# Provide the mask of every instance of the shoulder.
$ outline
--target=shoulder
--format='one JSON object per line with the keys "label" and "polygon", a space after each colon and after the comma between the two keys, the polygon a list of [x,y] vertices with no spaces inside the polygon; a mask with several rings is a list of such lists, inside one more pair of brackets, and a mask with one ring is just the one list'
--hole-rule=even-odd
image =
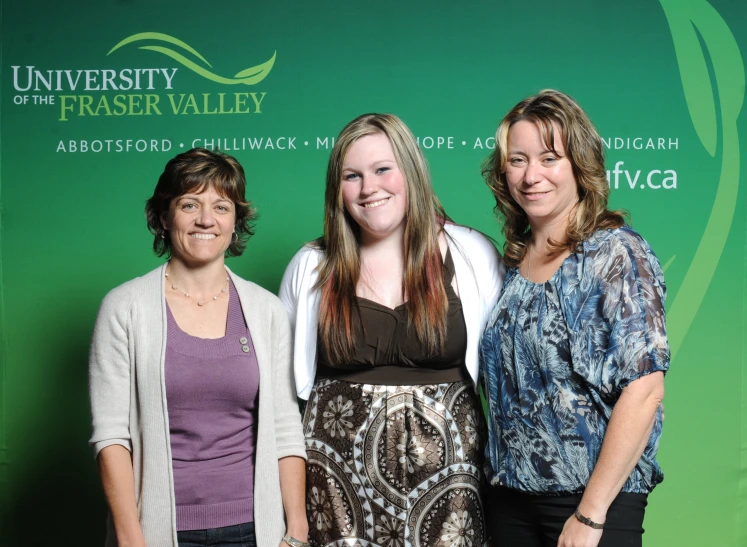
{"label": "shoulder", "polygon": [[313,242],[309,242],[302,247],[293,257],[286,268],[281,285],[286,285],[289,283],[297,283],[299,280],[312,275],[323,258],[323,251]]}
{"label": "shoulder", "polygon": [[593,263],[593,271],[598,275],[606,277],[621,275],[630,275],[654,279],[663,286],[664,282],[663,272],[659,261],[648,243],[641,235],[627,224],[615,229],[600,230],[596,232],[584,242],[584,251],[585,259]]}
{"label": "shoulder", "polygon": [[118,312],[128,309],[135,303],[151,295],[158,293],[163,282],[163,265],[144,275],[128,281],[114,288],[107,293],[102,302],[100,309],[100,313],[107,312]]}
{"label": "shoulder", "polygon": [[[486,235],[479,231],[466,226],[450,223],[445,223],[444,229],[451,241],[457,244],[468,256],[471,260],[482,256],[492,258],[496,257],[500,258],[500,254],[494,244]],[[472,256],[474,252],[476,256]]]}
{"label": "shoulder", "polygon": [[599,230],[584,241],[584,251],[588,256],[603,259],[607,259],[611,257],[618,257],[627,259],[631,262],[636,262],[643,258],[650,260],[655,257],[649,244],[641,235],[628,225],[624,225],[618,228]]}
{"label": "shoulder", "polygon": [[309,242],[299,249],[290,261],[286,271],[302,269],[309,267],[316,267],[321,262],[323,255],[322,250],[317,246],[315,242]]}
{"label": "shoulder", "polygon": [[469,265],[474,271],[486,271],[493,272],[502,280],[504,269],[503,260],[498,250],[491,239],[479,231],[462,225],[448,223],[444,226],[449,244],[452,249],[452,259],[456,261],[462,261]]}

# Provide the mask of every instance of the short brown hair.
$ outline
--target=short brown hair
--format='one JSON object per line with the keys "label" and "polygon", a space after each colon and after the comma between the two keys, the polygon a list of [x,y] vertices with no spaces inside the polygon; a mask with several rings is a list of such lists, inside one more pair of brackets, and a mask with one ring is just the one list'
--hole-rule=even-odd
{"label": "short brown hair", "polygon": [[153,250],[159,256],[171,256],[171,243],[167,233],[162,224],[162,220],[166,215],[173,200],[187,193],[204,191],[211,186],[217,193],[233,202],[235,207],[235,231],[237,238],[231,243],[226,251],[226,256],[241,256],[248,240],[254,233],[254,223],[258,215],[250,202],[245,200],[245,190],[246,182],[243,168],[235,158],[221,152],[200,148],[194,148],[176,156],[168,162],[156,185],[153,195],[146,203],[145,212],[149,230],[154,234]]}

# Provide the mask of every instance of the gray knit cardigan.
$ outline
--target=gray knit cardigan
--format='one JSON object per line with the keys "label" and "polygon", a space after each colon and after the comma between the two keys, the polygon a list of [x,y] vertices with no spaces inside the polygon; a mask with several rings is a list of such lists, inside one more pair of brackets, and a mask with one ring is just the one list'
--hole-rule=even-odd
{"label": "gray knit cardigan", "polygon": [[[107,446],[119,443],[132,453],[136,498],[141,527],[148,547],[177,547],[175,506],[164,370],[167,324],[163,266],[114,289],[104,298],[95,324],[89,362],[89,384],[93,429],[90,443],[96,455]],[[291,338],[287,312],[276,296],[252,283],[244,280],[229,272],[237,291],[254,344],[260,373],[259,402],[254,487],[254,522],[258,547],[277,547],[286,531],[279,479],[278,459],[288,456],[306,457],[291,365]],[[109,518],[106,547],[116,546],[118,542]]]}

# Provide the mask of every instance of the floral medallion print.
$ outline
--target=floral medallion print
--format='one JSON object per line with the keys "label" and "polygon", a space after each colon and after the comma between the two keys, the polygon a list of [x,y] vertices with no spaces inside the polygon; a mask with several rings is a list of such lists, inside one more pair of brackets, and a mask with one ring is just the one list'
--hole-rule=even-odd
{"label": "floral medallion print", "polygon": [[481,517],[483,513],[480,492],[481,484],[475,478],[475,470],[465,464],[456,464],[446,468],[445,475],[434,477],[413,491],[409,497],[414,508],[408,519],[409,526],[412,531],[411,545],[424,545],[442,547],[460,546],[482,547],[487,541],[484,521]]}
{"label": "floral medallion print", "polygon": [[376,542],[383,547],[405,547],[405,529],[404,522],[394,517],[389,517],[381,514],[380,519],[381,524],[376,524],[375,529],[377,533]]}
{"label": "floral medallion print", "polygon": [[352,409],[353,403],[350,399],[345,399],[342,395],[338,395],[336,399],[329,400],[327,403],[327,408],[323,413],[323,419],[324,429],[329,429],[329,434],[333,437],[338,436],[341,438],[351,433],[353,427],[353,423],[350,419],[353,415]]}
{"label": "floral medallion print", "polygon": [[311,523],[318,532],[323,533],[327,532],[332,527],[332,505],[328,499],[326,490],[321,490],[316,486],[312,486],[309,492],[307,503],[307,510]]}
{"label": "floral medallion print", "polygon": [[366,418],[367,410],[370,403],[370,394],[361,391],[359,384],[332,382],[328,380],[322,380],[310,396],[304,415],[304,429],[306,438],[312,438],[317,439],[334,448],[343,458],[349,458],[353,455],[349,451],[352,446],[352,440]]}
{"label": "floral medallion print", "polygon": [[306,504],[309,523],[309,534],[311,543],[317,545],[325,545],[336,539],[371,535],[373,531],[372,516],[365,502],[363,492],[355,479],[355,475],[342,458],[329,446],[317,440],[306,439],[307,456],[306,475]]}
{"label": "floral medallion print", "polygon": [[401,464],[405,465],[409,473],[413,473],[424,466],[426,462],[422,459],[425,449],[419,441],[416,436],[412,436],[408,443],[406,435],[403,435],[396,446],[399,457],[397,461]]}
{"label": "floral medallion print", "polygon": [[379,399],[376,413],[362,441],[365,446],[375,447],[374,456],[365,466],[364,478],[377,490],[400,507],[404,507],[404,497],[408,491],[444,465],[450,454],[454,454],[456,448],[453,437],[449,434],[451,414],[436,410],[436,400],[419,393],[395,392]]}
{"label": "floral medallion print", "polygon": [[472,519],[470,515],[467,511],[462,511],[461,514],[456,512],[452,512],[443,523],[442,528],[441,542],[448,547],[472,547],[475,532],[472,526]]}
{"label": "floral medallion print", "polygon": [[465,442],[473,446],[477,441],[478,437],[478,429],[477,420],[475,417],[475,413],[471,412],[466,415],[465,426],[465,433],[466,435]]}
{"label": "floral medallion print", "polygon": [[314,546],[359,546],[375,545],[383,547],[446,546],[482,547],[486,545],[483,510],[479,496],[481,477],[483,430],[475,419],[479,410],[479,402],[471,385],[465,382],[427,386],[382,386],[323,380],[316,383],[304,415],[307,453],[307,508],[310,530],[310,544]]}

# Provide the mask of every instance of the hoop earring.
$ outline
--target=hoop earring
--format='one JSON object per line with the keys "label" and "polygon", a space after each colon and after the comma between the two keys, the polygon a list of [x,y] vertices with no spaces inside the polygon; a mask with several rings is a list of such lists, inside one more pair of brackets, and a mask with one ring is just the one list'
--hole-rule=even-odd
{"label": "hoop earring", "polygon": [[165,239],[164,240],[166,239],[165,233],[166,233],[165,231],[160,234],[161,239]]}
{"label": "hoop earring", "polygon": [[[238,242],[239,238],[238,234],[234,231],[232,235],[232,243],[234,243]],[[233,236],[235,236],[235,240],[234,238]]]}

